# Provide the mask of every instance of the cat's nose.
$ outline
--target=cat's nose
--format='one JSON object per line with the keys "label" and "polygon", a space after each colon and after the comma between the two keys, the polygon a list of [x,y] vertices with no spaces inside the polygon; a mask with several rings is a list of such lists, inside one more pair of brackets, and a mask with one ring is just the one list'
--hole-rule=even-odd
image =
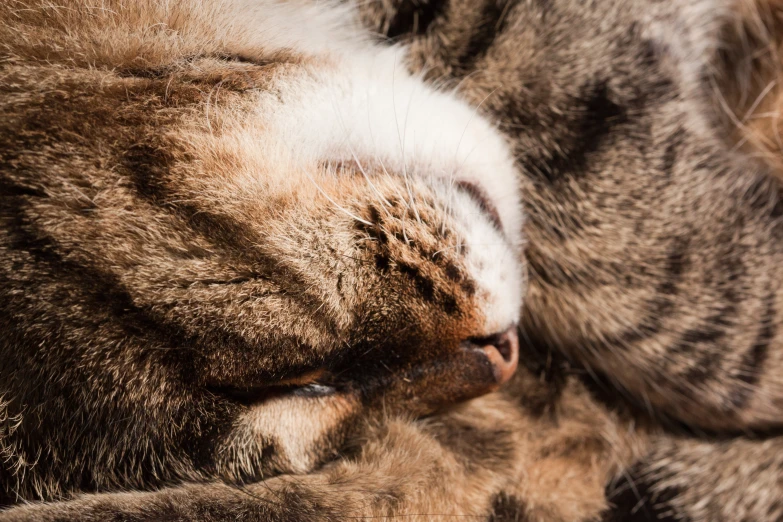
{"label": "cat's nose", "polygon": [[470,338],[462,343],[463,348],[467,349],[483,351],[492,366],[494,375],[498,385],[505,383],[510,379],[516,370],[519,359],[519,340],[517,330],[517,326],[513,325],[505,331],[488,336]]}

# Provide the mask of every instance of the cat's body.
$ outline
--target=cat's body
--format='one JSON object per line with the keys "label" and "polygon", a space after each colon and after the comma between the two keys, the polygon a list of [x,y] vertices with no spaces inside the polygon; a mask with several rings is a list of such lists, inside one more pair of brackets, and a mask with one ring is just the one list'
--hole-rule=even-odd
{"label": "cat's body", "polygon": [[[492,117],[512,140],[523,181],[523,199],[528,216],[526,257],[532,281],[526,300],[526,331],[605,375],[658,412],[707,429],[763,428],[779,424],[783,396],[780,319],[783,254],[777,192],[773,169],[750,162],[723,134],[712,100],[720,96],[722,64],[715,64],[724,46],[741,45],[725,38],[719,27],[736,22],[736,2],[601,2],[502,2],[477,9],[473,2],[449,2],[449,14],[433,19],[424,34],[411,40],[412,63],[432,77],[456,77],[461,94]],[[766,87],[778,77],[752,78]],[[762,103],[750,85],[746,97]]]}
{"label": "cat's body", "polygon": [[[724,79],[741,61],[718,44],[762,48],[775,39],[748,31],[754,12],[780,14],[778,5],[723,2],[571,1],[360,3],[358,12],[372,28],[405,41],[404,49],[368,43],[346,6],[304,2],[66,3],[65,7],[25,0],[3,5],[0,146],[3,320],[0,442],[3,503],[66,499],[78,491],[100,494],[1,513],[1,520],[235,520],[346,520],[352,517],[405,515],[406,519],[577,520],[776,520],[783,516],[780,451],[781,385],[780,196],[766,119],[738,139],[722,119],[720,99],[736,111],[775,107],[777,91],[755,77],[742,89]],[[486,392],[505,379],[514,355],[497,360],[525,295],[520,370],[503,391],[416,422],[409,419]],[[404,68],[458,89],[456,94],[436,93]],[[519,271],[519,246],[527,241],[528,292]],[[749,25],[728,23],[740,12]],[[523,232],[519,198],[527,216]]]}

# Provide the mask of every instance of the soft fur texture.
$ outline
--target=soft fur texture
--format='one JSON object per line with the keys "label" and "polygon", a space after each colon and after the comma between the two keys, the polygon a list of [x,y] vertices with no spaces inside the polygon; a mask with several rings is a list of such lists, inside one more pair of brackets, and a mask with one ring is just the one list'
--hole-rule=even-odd
{"label": "soft fur texture", "polygon": [[[367,517],[556,521],[684,520],[694,522],[781,519],[783,438],[777,437],[783,399],[781,329],[783,254],[777,128],[781,5],[774,1],[528,0],[456,0],[359,2],[355,11],[343,4],[292,2],[67,2],[64,6],[21,0],[0,5],[2,60],[0,302],[2,503],[54,502],[11,507],[0,520],[344,520]],[[502,330],[519,318],[524,347],[519,374],[500,392],[457,405],[494,387],[491,369],[460,346]],[[358,21],[399,43],[371,42]],[[524,242],[528,287],[518,267]],[[259,403],[258,387],[278,385]]]}
{"label": "soft fur texture", "polygon": [[[610,378],[616,385],[657,412],[706,429],[766,428],[778,424],[783,391],[779,324],[782,247],[778,235],[778,187],[765,168],[736,153],[719,133],[719,117],[707,111],[714,96],[712,64],[722,27],[735,16],[732,2],[590,2],[521,2],[497,11],[451,2],[449,15],[433,21],[426,33],[411,44],[411,62],[434,78],[458,75],[462,97],[481,105],[513,139],[517,162],[523,172],[523,199],[528,215],[526,255],[530,270],[530,287],[526,297],[525,329],[539,343],[549,344]],[[460,27],[475,28],[460,40]]]}
{"label": "soft fur texture", "polygon": [[[373,413],[417,415],[490,391],[497,383],[484,354],[462,348],[463,342],[501,332],[518,322],[523,286],[520,258],[522,221],[512,162],[504,140],[472,109],[408,76],[397,50],[370,46],[348,9],[305,2],[94,3],[80,0],[57,7],[36,0],[3,4],[2,161],[2,391],[9,424],[2,439],[6,459],[2,482],[6,500],[59,498],[73,491],[152,486],[216,476],[237,482],[282,472],[305,472],[337,452],[354,424]],[[337,20],[354,28],[336,31]]]}

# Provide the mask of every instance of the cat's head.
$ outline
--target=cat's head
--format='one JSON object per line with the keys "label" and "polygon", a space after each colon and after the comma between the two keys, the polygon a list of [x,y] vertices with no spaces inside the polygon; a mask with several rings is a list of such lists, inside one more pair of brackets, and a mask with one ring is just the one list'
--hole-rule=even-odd
{"label": "cat's head", "polygon": [[29,495],[47,496],[72,489],[129,486],[215,475],[236,479],[288,471],[304,471],[335,454],[350,431],[374,414],[424,415],[491,391],[511,377],[518,359],[517,325],[524,287],[521,262],[522,218],[512,157],[499,133],[472,108],[408,75],[397,50],[375,48],[347,29],[335,33],[331,23],[350,13],[260,1],[192,8],[187,1],[173,13],[153,3],[90,11],[87,0],[71,0],[71,11],[19,15],[0,37],[14,56],[1,103],[8,117],[0,128],[0,145],[14,156],[0,171],[8,195],[2,201],[4,239],[0,240],[2,316],[7,328],[0,343],[5,414],[18,420],[5,442],[17,480],[1,485]]}

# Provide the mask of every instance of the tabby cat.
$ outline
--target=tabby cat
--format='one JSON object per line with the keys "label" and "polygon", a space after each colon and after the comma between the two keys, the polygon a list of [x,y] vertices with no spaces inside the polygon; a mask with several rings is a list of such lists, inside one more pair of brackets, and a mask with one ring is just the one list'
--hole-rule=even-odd
{"label": "tabby cat", "polygon": [[0,6],[0,294],[0,355],[0,506],[0,520],[345,520],[365,517],[553,521],[688,520],[692,522],[783,519],[783,439],[777,436],[783,394],[778,259],[783,258],[778,127],[783,5],[743,0],[487,0],[340,2],[250,0],[210,1],[12,0]]}

